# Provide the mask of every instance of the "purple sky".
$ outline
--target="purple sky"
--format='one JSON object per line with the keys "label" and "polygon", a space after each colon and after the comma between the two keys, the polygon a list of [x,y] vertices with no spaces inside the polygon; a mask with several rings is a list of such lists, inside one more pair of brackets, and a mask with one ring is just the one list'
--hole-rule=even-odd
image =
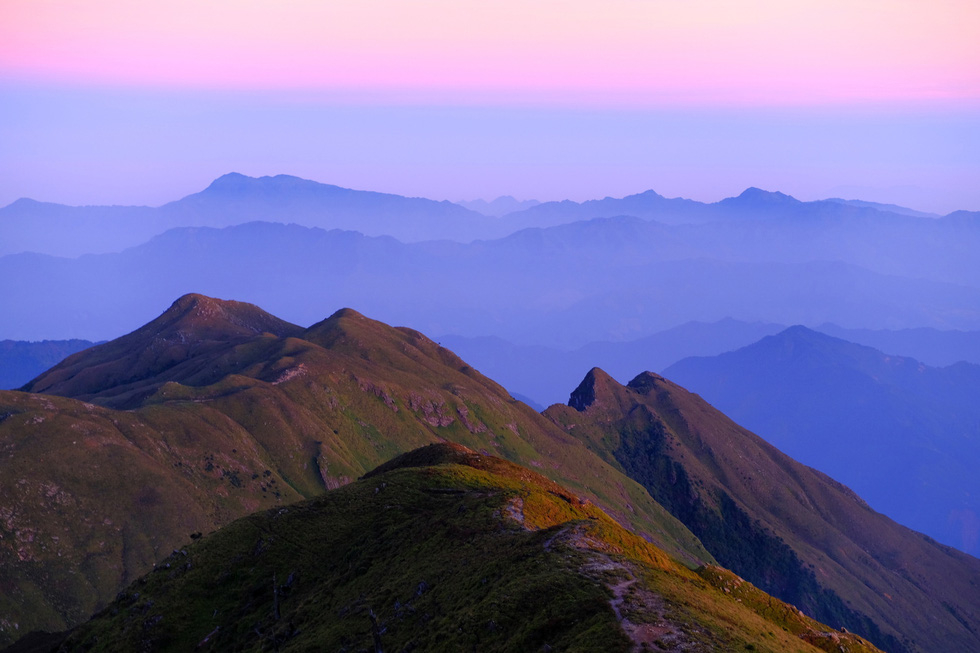
{"label": "purple sky", "polygon": [[750,108],[648,109],[387,105],[252,92],[111,90],[51,88],[9,84],[0,88],[6,101],[0,107],[0,206],[22,197],[71,204],[160,204],[202,189],[213,179],[231,170],[254,176],[284,173],[349,187],[452,200],[509,194],[521,198],[580,200],[633,193],[652,188],[663,194],[713,201],[753,186],[783,191],[805,200],[839,196],[897,203],[942,213],[961,208],[980,210],[980,118],[974,110],[958,108]]}
{"label": "purple sky", "polygon": [[666,195],[713,201],[755,185],[809,199],[837,196],[898,203],[933,212],[980,208],[980,65],[980,4],[958,0],[877,0],[786,3],[778,0],[607,0],[476,3],[460,0],[375,0],[365,3],[176,0],[163,4],[124,1],[8,0],[0,4],[0,207],[22,197],[72,204],[160,204],[199,190],[230,170],[255,176],[285,173],[349,187],[452,200],[511,194],[519,198],[580,200],[655,190]]}

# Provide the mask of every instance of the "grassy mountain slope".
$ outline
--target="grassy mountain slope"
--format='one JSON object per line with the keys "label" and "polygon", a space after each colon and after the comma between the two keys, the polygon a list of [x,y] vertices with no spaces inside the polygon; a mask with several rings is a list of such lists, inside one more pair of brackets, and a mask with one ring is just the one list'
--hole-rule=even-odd
{"label": "grassy mountain slope", "polygon": [[481,455],[458,445],[434,444],[395,459],[356,482],[312,500],[241,519],[196,543],[182,547],[134,583],[100,614],[68,635],[60,650],[129,651],[241,650],[540,651],[621,651],[642,650],[814,652],[818,650],[853,652],[877,650],[855,635],[833,632],[716,566],[693,571],[626,530],[599,509],[538,474],[498,458]]}
{"label": "grassy mountain slope", "polygon": [[[113,597],[115,592],[193,532],[206,532],[254,510],[317,495],[347,483],[396,454],[445,439],[529,465],[599,505],[666,550],[693,564],[713,560],[692,534],[631,479],[451,353],[415,331],[390,327],[346,309],[305,330],[276,319],[253,306],[192,295],[183,298],[143,329],[70,358],[33,381],[29,387],[72,397],[20,392],[0,392],[0,518],[0,585],[0,638],[37,628],[62,629]],[[138,528],[125,526],[134,511],[142,521]],[[94,564],[92,573],[71,574]]]}
{"label": "grassy mountain slope", "polygon": [[980,561],[901,526],[873,511],[851,491],[826,476],[796,462],[736,424],[701,399],[657,375],[643,373],[624,387],[600,370],[593,370],[572,396],[569,406],[552,406],[545,414],[640,482],[695,533],[722,564],[772,594],[797,605],[808,614],[834,626],[860,632],[888,651],[980,651]]}

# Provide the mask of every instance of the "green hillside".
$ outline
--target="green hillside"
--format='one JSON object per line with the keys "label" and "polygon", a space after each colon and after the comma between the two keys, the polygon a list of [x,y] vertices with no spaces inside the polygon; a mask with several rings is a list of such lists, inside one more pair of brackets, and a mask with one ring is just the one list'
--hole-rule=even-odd
{"label": "green hillside", "polygon": [[347,483],[398,454],[432,442],[453,441],[530,466],[607,510],[612,516],[693,566],[713,559],[692,534],[637,483],[445,349],[415,331],[392,328],[346,309],[306,330],[282,322],[251,305],[187,295],[151,324],[130,335],[75,355],[33,381],[29,388],[78,398],[21,392],[0,392],[0,644],[33,629],[62,630],[80,622],[193,533],[206,533],[250,512],[315,496]]}
{"label": "green hillside", "polygon": [[404,455],[356,482],[312,500],[246,517],[195,543],[187,543],[123,591],[112,604],[64,638],[62,651],[264,651],[625,651],[642,650],[814,652],[818,650],[852,652],[877,650],[855,635],[832,631],[721,569],[708,567],[693,571],[625,529],[597,508],[538,474],[498,458],[481,455],[457,445],[438,444]]}

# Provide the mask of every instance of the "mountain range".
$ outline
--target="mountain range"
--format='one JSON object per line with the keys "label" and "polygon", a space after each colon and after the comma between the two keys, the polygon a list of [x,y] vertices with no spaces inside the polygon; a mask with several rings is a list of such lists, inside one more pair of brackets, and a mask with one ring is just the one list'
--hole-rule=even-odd
{"label": "mountain range", "polygon": [[[309,629],[314,640],[361,648],[389,627],[395,642],[411,642],[456,626],[455,640],[472,646],[476,637],[544,646],[559,631],[585,639],[621,623],[610,645],[629,647],[627,623],[657,627],[663,646],[698,640],[709,650],[739,645],[748,650],[784,650],[803,633],[831,648],[862,644],[839,631],[845,627],[889,651],[980,650],[980,561],[894,523],[826,475],[795,462],[696,397],[661,377],[645,372],[624,387],[600,370],[592,370],[564,405],[536,413],[446,349],[411,329],[393,328],[346,309],[303,329],[250,305],[190,294],[131,334],[72,355],[18,392],[0,392],[0,636],[10,643],[18,632],[71,628],[116,597],[96,621],[64,637],[81,649],[125,635],[157,648],[182,647],[180,637],[278,647]],[[507,570],[520,559],[567,588],[568,611],[594,623],[595,633],[559,627],[561,615],[517,591]],[[532,521],[530,534],[514,540],[516,558],[496,544],[500,564],[484,571],[478,553],[494,532],[516,528],[502,517],[515,514]],[[367,477],[368,471],[403,452],[446,440],[467,447],[392,464]],[[329,602],[331,618],[312,624],[293,597]],[[584,533],[562,547],[567,564],[540,552],[558,533]],[[304,547],[335,524],[337,539],[323,542],[322,556]],[[581,589],[582,569],[594,569],[605,589]],[[459,602],[484,596],[491,602],[462,616]],[[525,635],[512,631],[514,611],[528,617]],[[497,478],[460,469],[460,456],[491,473]],[[482,457],[493,455],[527,467],[543,477]],[[270,511],[217,530],[235,519],[265,508]],[[412,550],[434,551],[431,568]],[[553,565],[571,564],[579,574],[558,574]],[[522,510],[504,510],[516,495],[524,501]],[[633,577],[644,580],[616,601]],[[431,580],[459,575],[461,584]],[[475,549],[459,552],[461,536]],[[326,600],[323,583],[339,592]],[[175,624],[194,623],[184,636]]]}
{"label": "mountain range", "polygon": [[170,229],[180,227],[224,227],[255,221],[296,223],[312,227],[355,230],[370,236],[391,235],[409,241],[448,238],[465,239],[489,222],[486,216],[452,203],[344,188],[284,175],[254,178],[231,172],[215,180],[204,190],[159,207],[95,206],[75,207],[21,199],[0,210],[0,255],[28,252],[74,257],[86,254],[113,252],[138,245]]}
{"label": "mountain range", "polygon": [[690,321],[713,322],[727,318],[748,322],[815,325],[827,322],[870,329],[921,328],[980,330],[980,286],[877,272],[843,261],[735,261],[707,258],[655,233],[669,228],[632,217],[572,224],[545,230],[526,230],[500,240],[465,244],[442,242],[403,244],[391,238],[268,223],[252,223],[222,229],[192,228],[173,230],[124,252],[65,259],[29,253],[0,257],[0,302],[12,308],[0,327],[2,337],[21,340],[71,338],[98,340],[124,333],[153,318],[154,307],[196,288],[212,296],[235,296],[267,307],[295,322],[310,323],[336,305],[358,305],[374,315],[432,333],[500,337],[511,342],[575,348],[596,341],[635,340]]}
{"label": "mountain range", "polygon": [[[255,221],[294,223],[302,226],[356,231],[369,236],[392,236],[404,242],[447,239],[460,242],[500,238],[529,227],[543,228],[600,218],[631,216],[673,225],[774,220],[786,226],[787,219],[813,227],[835,223],[875,230],[874,224],[903,224],[903,229],[921,230],[928,235],[935,216],[892,205],[837,199],[803,203],[785,194],[749,188],[740,195],[711,204],[680,198],[668,199],[651,190],[621,198],[607,198],[579,203],[567,200],[555,202],[518,201],[511,197],[455,203],[344,188],[286,175],[255,178],[231,172],[215,180],[206,189],[158,207],[132,206],[67,206],[22,198],[0,209],[0,256],[26,252],[72,257],[93,253],[108,253],[135,246],[173,227],[225,227]],[[958,211],[945,222],[975,222],[977,216]]]}
{"label": "mountain range", "polygon": [[0,210],[0,273],[7,282],[0,289],[0,301],[11,310],[0,325],[0,337],[21,340],[80,338],[99,341],[126,333],[153,318],[156,307],[188,291],[234,297],[262,305],[297,323],[312,323],[339,305],[355,305],[380,318],[435,334],[501,338],[515,344],[575,349],[593,342],[637,340],[691,322],[741,321],[818,326],[829,322],[850,329],[980,330],[980,270],[974,253],[980,249],[980,215],[963,211],[936,218],[855,201],[802,202],[784,194],[753,189],[713,204],[665,198],[654,192],[585,202],[547,202],[500,217],[488,217],[452,203],[345,189],[287,176],[252,178],[230,173],[200,192],[157,208],[63,207],[22,200]]}

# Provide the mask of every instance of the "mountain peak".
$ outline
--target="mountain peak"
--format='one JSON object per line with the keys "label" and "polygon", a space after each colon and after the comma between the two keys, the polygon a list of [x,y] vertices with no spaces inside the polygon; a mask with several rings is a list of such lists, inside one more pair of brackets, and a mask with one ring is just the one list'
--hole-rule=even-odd
{"label": "mountain peak", "polygon": [[281,337],[299,333],[299,328],[267,313],[255,305],[243,302],[217,299],[196,293],[188,293],[179,298],[159,317],[135,333],[145,330],[161,332],[178,329],[187,336],[194,336],[203,338],[220,337],[226,338],[235,334],[252,335],[269,332]]}
{"label": "mountain peak", "polygon": [[205,360],[209,356],[266,333],[281,337],[302,335],[302,328],[282,320],[249,303],[217,299],[196,293],[182,295],[157,318],[127,335],[71,356],[30,382],[24,389],[31,392],[42,392],[102,401],[108,405],[134,405],[161,384],[179,377],[190,369],[200,371],[195,359]]}
{"label": "mountain peak", "polygon": [[734,198],[728,198],[722,202],[733,204],[748,204],[757,205],[761,204],[768,205],[775,205],[791,203],[799,203],[799,200],[791,196],[778,191],[768,191],[755,187],[750,187]]}
{"label": "mountain peak", "polygon": [[254,181],[254,178],[235,172],[230,172],[219,177],[210,183],[204,191],[219,191],[236,190],[246,186],[249,182]]}
{"label": "mountain peak", "polygon": [[594,405],[602,406],[608,404],[610,400],[615,401],[615,397],[622,388],[620,384],[603,370],[597,367],[593,367],[578,386],[571,394],[568,405],[580,412],[584,412]]}
{"label": "mountain peak", "polygon": [[463,445],[448,441],[428,445],[402,454],[366,473],[362,478],[370,478],[397,469],[419,467],[428,467],[446,464],[461,464],[473,466],[473,461],[481,455]]}
{"label": "mountain peak", "polygon": [[344,307],[334,312],[327,320],[352,319],[368,319],[364,315],[353,309],[348,307]]}
{"label": "mountain peak", "polygon": [[653,391],[664,387],[670,384],[668,380],[658,374],[646,371],[639,374],[628,383],[627,388],[643,394],[648,394]]}
{"label": "mountain peak", "polygon": [[305,193],[314,192],[332,192],[339,189],[337,187],[290,175],[281,174],[273,176],[252,177],[236,172],[230,172],[216,179],[203,191],[196,195],[206,197],[213,196],[223,198],[257,194],[261,196],[295,192]]}
{"label": "mountain peak", "polygon": [[745,199],[754,199],[758,198],[772,200],[780,200],[793,199],[792,197],[781,192],[777,191],[769,191],[761,189],[757,187],[749,187],[737,197]]}

